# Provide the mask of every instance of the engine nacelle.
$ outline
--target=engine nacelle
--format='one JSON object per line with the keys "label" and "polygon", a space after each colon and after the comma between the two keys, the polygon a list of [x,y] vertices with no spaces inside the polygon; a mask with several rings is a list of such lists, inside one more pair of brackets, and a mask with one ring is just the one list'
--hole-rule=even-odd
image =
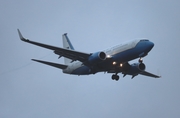
{"label": "engine nacelle", "polygon": [[103,52],[98,52],[94,53],[89,57],[88,62],[91,64],[95,64],[100,62],[106,60],[106,54]]}
{"label": "engine nacelle", "polygon": [[136,75],[145,70],[146,67],[144,63],[135,63],[130,65],[132,66],[128,69],[128,71],[124,73],[131,75]]}

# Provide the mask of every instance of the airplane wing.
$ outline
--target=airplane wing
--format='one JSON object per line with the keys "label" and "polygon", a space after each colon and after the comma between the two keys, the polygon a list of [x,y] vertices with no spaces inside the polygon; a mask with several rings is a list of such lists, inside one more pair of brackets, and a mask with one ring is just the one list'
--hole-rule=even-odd
{"label": "airplane wing", "polygon": [[22,35],[19,29],[17,29],[18,31],[19,36],[22,41],[29,43],[45,48],[49,49],[54,51],[54,53],[59,55],[62,56],[66,57],[67,58],[72,59],[72,61],[76,61],[77,60],[83,62],[87,61],[87,60],[91,54],[90,53],[86,53],[72,50],[70,50],[58,47],[45,44],[33,41],[28,40],[30,39],[25,39]]}
{"label": "airplane wing", "polygon": [[[131,75],[133,74],[131,73],[132,74],[128,73],[128,71],[131,67],[131,65],[127,62],[125,63],[123,63],[123,69],[117,70],[110,70],[106,72],[111,73],[115,73],[119,72],[117,73],[122,72],[122,75],[123,73],[125,77],[127,73],[128,74]],[[132,77],[138,76],[136,75],[140,74],[146,76],[152,77],[155,78],[160,78],[162,77],[148,72],[146,71],[140,71],[138,74],[137,72],[135,76]]]}
{"label": "airplane wing", "polygon": [[146,71],[143,71],[140,73],[139,74],[151,77],[157,78],[161,78],[161,76],[155,75]]}
{"label": "airplane wing", "polygon": [[[146,76],[152,77],[154,78],[158,78],[162,77],[148,72],[146,71],[142,71],[137,74],[140,74]],[[130,66],[131,66],[128,62],[124,64],[126,69],[130,68]]]}

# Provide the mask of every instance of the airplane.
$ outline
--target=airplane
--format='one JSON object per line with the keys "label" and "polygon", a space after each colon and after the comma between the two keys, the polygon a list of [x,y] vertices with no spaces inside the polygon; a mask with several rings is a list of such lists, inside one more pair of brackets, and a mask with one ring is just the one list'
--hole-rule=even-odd
{"label": "airplane", "polygon": [[[105,50],[92,53],[88,53],[77,51],[75,50],[66,33],[62,35],[63,44],[63,48],[45,44],[29,40],[29,39],[24,38],[19,29],[17,29],[18,31],[19,36],[22,41],[32,44],[45,48],[52,50],[56,54],[60,57],[58,58],[64,57],[64,64],[60,64],[52,62],[45,61],[34,59],[31,60],[41,63],[61,69],[63,73],[75,75],[84,75],[95,74],[99,72],[112,73],[113,73],[111,78],[114,80],[118,81],[119,77],[118,73],[122,73],[124,78],[127,75],[131,75],[132,79],[139,74],[155,78],[159,78],[162,77],[145,71],[146,67],[144,63],[142,58],[146,56],[154,46],[154,43],[146,39],[135,40],[120,44]],[[136,63],[130,64],[127,62],[139,58],[139,61]]]}

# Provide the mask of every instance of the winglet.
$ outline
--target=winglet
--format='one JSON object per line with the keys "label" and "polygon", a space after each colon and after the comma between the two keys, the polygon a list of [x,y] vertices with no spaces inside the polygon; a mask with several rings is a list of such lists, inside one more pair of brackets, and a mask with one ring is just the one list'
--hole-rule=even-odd
{"label": "winglet", "polygon": [[25,39],[22,35],[19,29],[17,29],[18,31],[19,36],[22,41],[28,41],[28,39]]}

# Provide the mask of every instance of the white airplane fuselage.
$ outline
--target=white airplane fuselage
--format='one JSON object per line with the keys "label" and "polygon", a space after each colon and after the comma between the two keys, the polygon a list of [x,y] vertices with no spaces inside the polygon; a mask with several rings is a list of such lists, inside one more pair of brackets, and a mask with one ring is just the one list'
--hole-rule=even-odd
{"label": "white airplane fuselage", "polygon": [[[93,68],[91,68],[85,65],[81,62],[77,61],[70,63],[66,69],[63,69],[63,73],[78,75],[82,75],[95,74],[95,73],[105,71],[108,67],[108,70],[111,69],[113,70],[115,66],[120,65],[118,66],[123,66],[123,63],[137,58],[146,56],[151,49],[153,48],[154,44],[148,40],[135,40],[131,41],[124,43],[121,44],[105,50],[103,51],[106,55],[106,58],[110,58],[111,56],[111,60],[104,62],[101,66],[103,65],[102,69],[100,68],[93,70]],[[99,71],[96,71],[97,70]]]}

